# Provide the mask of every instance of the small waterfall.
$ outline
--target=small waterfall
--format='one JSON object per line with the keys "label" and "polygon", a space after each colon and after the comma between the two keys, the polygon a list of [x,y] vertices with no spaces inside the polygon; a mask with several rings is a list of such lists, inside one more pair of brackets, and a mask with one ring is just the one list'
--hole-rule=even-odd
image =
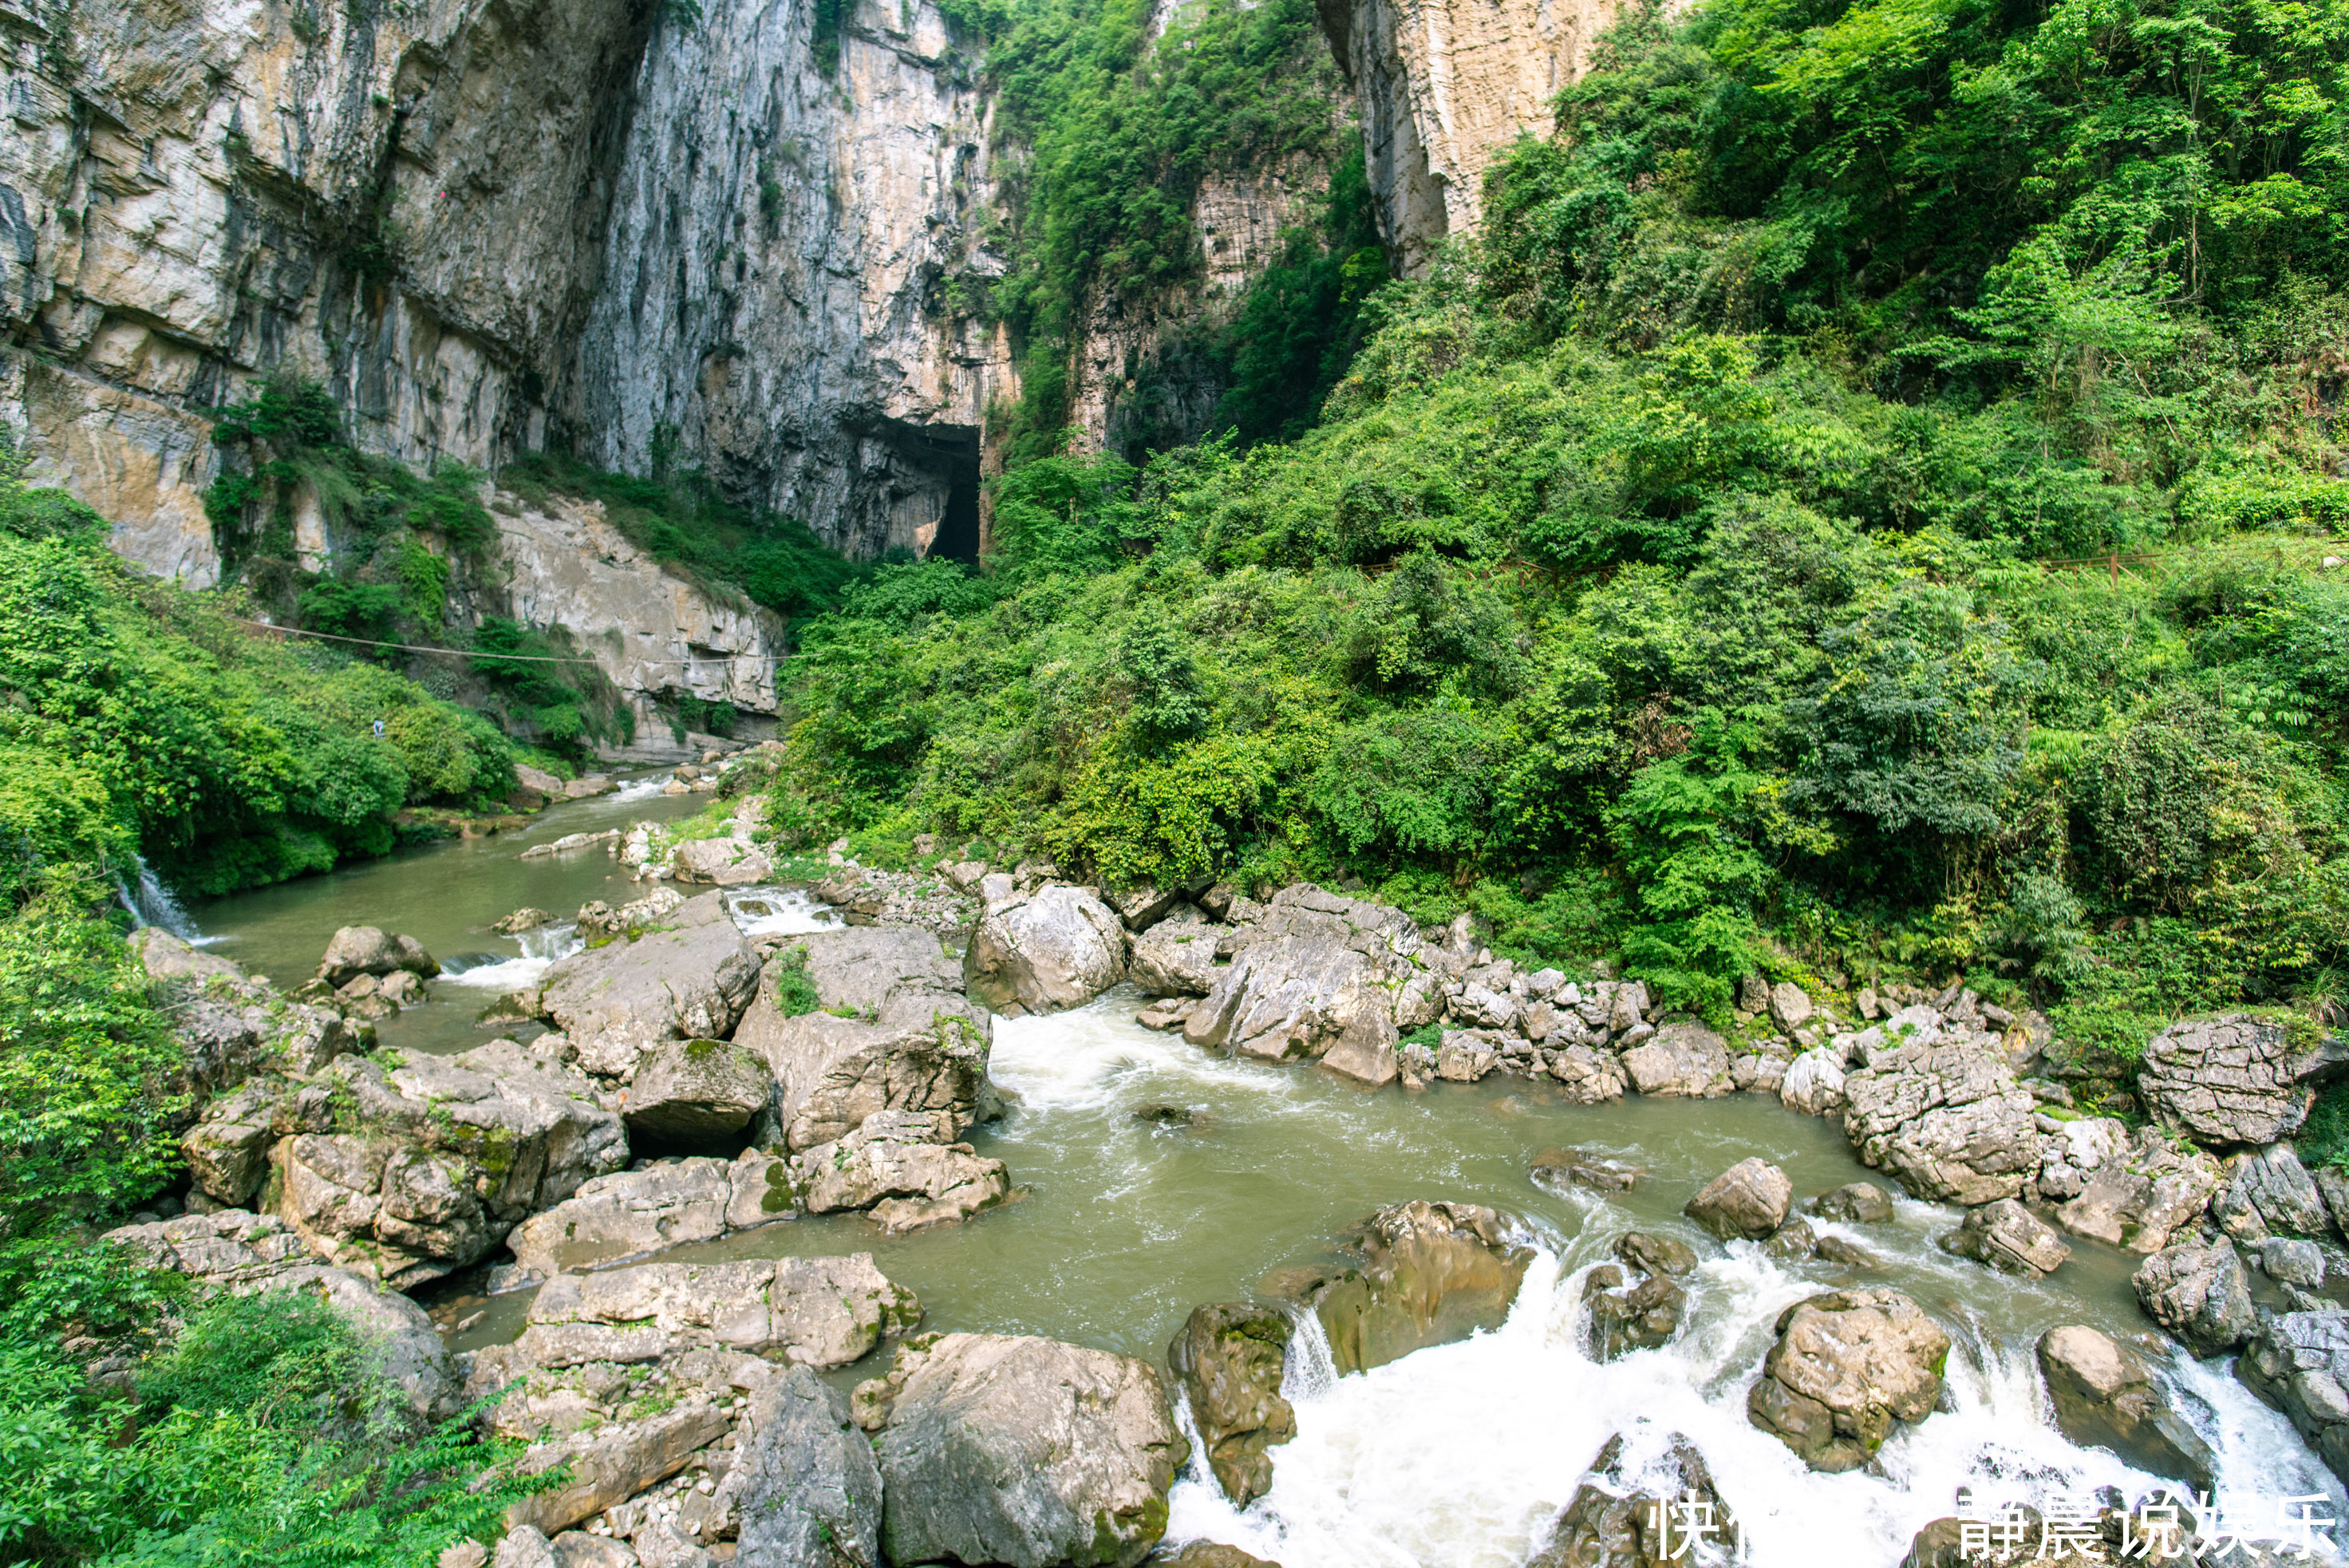
{"label": "small waterfall", "polygon": [[171,891],[140,857],[133,859],[134,878],[127,878],[118,873],[116,879],[119,899],[140,928],[155,927],[189,942],[203,940],[194,924]]}

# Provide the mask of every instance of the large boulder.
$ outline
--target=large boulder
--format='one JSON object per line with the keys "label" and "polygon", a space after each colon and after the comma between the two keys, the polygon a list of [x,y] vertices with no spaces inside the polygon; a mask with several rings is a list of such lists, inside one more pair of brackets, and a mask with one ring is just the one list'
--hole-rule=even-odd
{"label": "large boulder", "polygon": [[326,1260],[402,1290],[485,1257],[522,1219],[569,1198],[587,1179],[613,1170],[628,1158],[620,1117],[596,1103],[579,1075],[502,1040],[456,1057],[415,1056],[387,1068],[374,1059],[341,1057],[288,1097],[286,1114],[295,1119],[272,1151],[274,1208]]}
{"label": "large boulder", "polygon": [[2316,1184],[2288,1143],[2278,1143],[2255,1152],[2238,1156],[2228,1163],[2225,1180],[2212,1205],[2213,1217],[2237,1240],[2254,1244],[2272,1235],[2321,1238],[2332,1231],[2331,1216]]}
{"label": "large boulder", "polygon": [[1169,1347],[1168,1364],[1179,1390],[1185,1397],[1214,1476],[1235,1505],[1244,1507],[1271,1489],[1273,1463],[1267,1448],[1289,1441],[1297,1433],[1293,1409],[1280,1393],[1292,1324],[1285,1314],[1239,1303],[1196,1307]]}
{"label": "large boulder", "polygon": [[[1609,1439],[1586,1472],[1584,1480],[1526,1568],[1723,1568],[1738,1541],[1737,1525],[1700,1453],[1680,1435],[1672,1432],[1661,1455],[1641,1452],[1626,1456],[1627,1437],[1620,1433]],[[1653,1432],[1640,1433],[1642,1449],[1657,1440]],[[1701,1535],[1692,1527],[1702,1521],[1710,1535]]]}
{"label": "large boulder", "polygon": [[1787,1065],[1777,1087],[1781,1102],[1789,1108],[1806,1116],[1826,1116],[1839,1114],[1845,1106],[1845,1064],[1842,1052],[1830,1047],[1819,1047],[1797,1054]]}
{"label": "large boulder", "polygon": [[519,1264],[539,1276],[582,1270],[693,1241],[701,1241],[791,1217],[799,1212],[785,1160],[751,1149],[732,1161],[700,1157],[597,1177],[584,1183],[572,1197],[516,1226],[506,1240]]}
{"label": "large boulder", "polygon": [[1895,1211],[1890,1195],[1875,1183],[1861,1181],[1847,1184],[1814,1198],[1806,1207],[1809,1213],[1830,1221],[1859,1223],[1880,1223],[1893,1220]]}
{"label": "large boulder", "polygon": [[1219,972],[1216,949],[1224,929],[1209,922],[1186,905],[1170,916],[1152,925],[1133,940],[1129,975],[1146,996],[1205,996],[1211,991]]}
{"label": "large boulder", "polygon": [[404,971],[426,980],[440,974],[440,967],[413,937],[391,934],[369,925],[339,928],[333,935],[317,968],[316,978],[337,989],[361,975],[379,978]]}
{"label": "large boulder", "polygon": [[553,1277],[531,1303],[526,1328],[512,1348],[515,1364],[543,1368],[659,1359],[702,1345],[823,1367],[847,1365],[870,1352],[883,1338],[906,1332],[918,1323],[922,1310],[913,1293],[883,1276],[867,1252],[843,1257],[800,1257],[700,1264],[660,1263]]}
{"label": "large boulder", "polygon": [[655,1143],[707,1145],[740,1133],[768,1104],[772,1091],[770,1071],[763,1057],[719,1039],[697,1039],[662,1043],[640,1057],[633,1077],[623,1096],[624,1116],[632,1136]]}
{"label": "large boulder", "polygon": [[1392,1049],[1398,1038],[1395,990],[1419,974],[1410,959],[1420,946],[1415,926],[1402,911],[1301,886],[1284,888],[1252,923],[1233,935],[1237,954],[1185,1022],[1185,1036],[1193,1044],[1266,1060],[1319,1058],[1344,1040],[1358,1056]]}
{"label": "large boulder", "polygon": [[1792,1182],[1782,1169],[1757,1158],[1750,1158],[1733,1167],[1708,1185],[1685,1206],[1684,1214],[1723,1241],[1737,1238],[1762,1240],[1773,1234],[1786,1220],[1792,1203]]}
{"label": "large boulder", "polygon": [[849,1420],[845,1401],[805,1366],[796,1366],[753,1400],[736,1449],[737,1459],[719,1488],[740,1521],[734,1568],[877,1568],[884,1486],[872,1446]]}
{"label": "large boulder", "polygon": [[1942,1247],[1957,1255],[1971,1258],[2003,1272],[2035,1278],[2050,1273],[2068,1257],[2071,1250],[2054,1229],[2013,1199],[2003,1199],[1971,1210],[1961,1227],[1942,1239]]}
{"label": "large boulder", "polygon": [[962,1220],[1003,1202],[1011,1191],[1005,1166],[999,1160],[976,1155],[970,1145],[942,1142],[942,1115],[883,1110],[867,1116],[853,1133],[792,1157],[791,1168],[794,1191],[812,1214],[868,1209],[885,1233],[895,1234]]}
{"label": "large boulder", "polygon": [[1786,1308],[1775,1323],[1779,1337],[1765,1357],[1763,1374],[1749,1392],[1748,1414],[1754,1426],[1779,1438],[1812,1469],[1833,1473],[1868,1464],[1899,1422],[1922,1421],[1940,1397],[1950,1338],[1912,1300],[1894,1291],[1865,1288],[1814,1297]]}
{"label": "large boulder", "polygon": [[1576,1045],[1549,1054],[1547,1068],[1548,1074],[1563,1086],[1565,1100],[1577,1105],[1599,1105],[1620,1099],[1627,1088],[1627,1079],[1620,1063],[1614,1055],[1590,1047]]}
{"label": "large boulder", "polygon": [[1135,1568],[1166,1532],[1168,1490],[1189,1453],[1157,1373],[1140,1360],[1039,1338],[960,1334],[902,1345],[887,1379],[858,1389],[860,1424],[879,1424],[877,1447],[884,1488],[883,1548],[889,1561],[901,1563],[963,1563],[1034,1568],[1081,1563],[1099,1568]]}
{"label": "large boulder", "polygon": [[2315,1029],[2297,1030],[2286,1021],[2243,1012],[2174,1023],[2148,1042],[2138,1070],[2137,1088],[2154,1119],[2207,1144],[2261,1146],[2292,1137],[2300,1129],[2321,1084],[2349,1067],[2349,1037]]}
{"label": "large boulder", "polygon": [[787,1018],[762,999],[744,1020],[735,1043],[763,1058],[772,1077],[769,1140],[798,1152],[834,1141],[856,1130],[869,1116],[885,1110],[915,1113],[933,1118],[949,1142],[995,1109],[996,1097],[988,1072],[990,1047],[986,1028],[959,1014],[938,1011],[918,1023],[871,1023],[819,1012]]}
{"label": "large boulder", "polygon": [[1686,1023],[1665,1026],[1642,1044],[1621,1054],[1620,1063],[1634,1090],[1644,1096],[1719,1097],[1733,1091],[1729,1057],[1722,1036],[1701,1023]]}
{"label": "large boulder", "polygon": [[690,898],[667,916],[664,925],[630,940],[616,939],[558,961],[543,976],[539,992],[547,1014],[568,1038],[583,1069],[603,1076],[628,1076],[645,1054],[668,1041],[728,1038],[759,988],[760,962],[756,950],[734,924],[719,892]]}
{"label": "large boulder", "polygon": [[670,856],[673,874],[679,882],[709,884],[721,888],[747,887],[765,882],[773,877],[773,859],[766,849],[745,839],[726,836],[687,841],[677,846]]}
{"label": "large boulder", "polygon": [[2349,1311],[2331,1309],[2275,1314],[2261,1319],[2236,1366],[2239,1378],[2266,1401],[2286,1414],[2301,1435],[2338,1478],[2349,1482]]}
{"label": "large boulder", "polygon": [[1118,915],[1090,889],[1055,883],[990,903],[965,950],[964,977],[968,993],[996,1012],[1013,1015],[1047,1012],[1080,1005],[1118,982],[1125,975],[1128,937]]}
{"label": "large boulder", "polygon": [[2178,1147],[2158,1127],[2140,1127],[2127,1148],[2116,1155],[2099,1149],[2106,1157],[2085,1173],[2084,1189],[2056,1210],[2056,1222],[2071,1233],[2149,1254],[2168,1248],[2172,1237],[2190,1229],[2208,1207],[2222,1179],[2219,1165],[2209,1155],[2190,1146]]}
{"label": "large boulder", "polygon": [[2170,1407],[2140,1355],[2096,1329],[2070,1324],[2050,1330],[2038,1341],[2037,1356],[2054,1405],[2058,1428],[2076,1445],[2105,1448],[2137,1468],[2204,1493],[2212,1491],[2217,1464],[2213,1451]]}
{"label": "large boulder", "polygon": [[2223,1240],[2211,1246],[2179,1245],[2152,1254],[2137,1270],[2132,1282],[2140,1303],[2147,1314],[2200,1356],[2221,1355],[2240,1345],[2257,1325],[2247,1273],[2233,1246]]}
{"label": "large boulder", "polygon": [[1363,1262],[1319,1287],[1311,1303],[1322,1324],[1338,1372],[1367,1371],[1428,1345],[1447,1343],[1499,1327],[1508,1314],[1533,1253],[1506,1237],[1504,1218],[1489,1208],[1471,1204],[1413,1200],[1384,1208],[1348,1232],[1348,1244]]}
{"label": "large boulder", "polygon": [[185,1214],[168,1220],[127,1226],[106,1232],[101,1240],[130,1249],[150,1266],[183,1273],[205,1286],[240,1291],[257,1287],[264,1282],[317,1262],[299,1233],[281,1220],[234,1209],[206,1214]]}
{"label": "large boulder", "polygon": [[1688,1302],[1687,1292],[1662,1270],[1648,1272],[1608,1262],[1592,1268],[1584,1279],[1582,1302],[1587,1320],[1586,1345],[1593,1361],[1607,1362],[1636,1350],[1655,1349],[1670,1343],[1679,1331]]}
{"label": "large boulder", "polygon": [[1967,1036],[1930,1036],[1871,1054],[1869,1065],[1848,1075],[1844,1083],[1846,1136],[1864,1163],[1891,1174],[1917,1197],[1972,1206],[2018,1195],[2040,1165],[2039,1143],[2033,1119],[2033,1101],[1994,1045]]}

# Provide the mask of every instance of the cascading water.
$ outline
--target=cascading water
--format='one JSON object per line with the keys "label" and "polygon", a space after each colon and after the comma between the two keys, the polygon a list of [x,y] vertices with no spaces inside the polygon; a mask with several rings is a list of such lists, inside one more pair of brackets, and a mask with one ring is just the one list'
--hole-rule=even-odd
{"label": "cascading water", "polygon": [[140,857],[133,860],[133,877],[117,876],[118,898],[140,928],[155,927],[192,944],[206,941],[171,890],[167,888]]}

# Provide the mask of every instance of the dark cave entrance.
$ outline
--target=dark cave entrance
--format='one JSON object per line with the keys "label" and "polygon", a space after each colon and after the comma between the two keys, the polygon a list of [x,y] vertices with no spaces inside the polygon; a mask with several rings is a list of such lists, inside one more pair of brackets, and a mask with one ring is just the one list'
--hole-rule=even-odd
{"label": "dark cave entrance", "polygon": [[936,530],[926,553],[928,558],[977,563],[980,542],[980,439],[978,426],[943,423],[916,425],[891,421],[882,424],[904,478],[899,481],[942,509],[934,514]]}
{"label": "dark cave entrance", "polygon": [[929,553],[931,557],[977,563],[979,546],[979,460],[975,446],[966,458],[958,458],[951,471],[948,500],[938,533]]}

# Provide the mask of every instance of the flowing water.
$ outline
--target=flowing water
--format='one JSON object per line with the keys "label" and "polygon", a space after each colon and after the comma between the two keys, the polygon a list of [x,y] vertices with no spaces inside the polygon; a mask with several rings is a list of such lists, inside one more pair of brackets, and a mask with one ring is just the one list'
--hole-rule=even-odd
{"label": "flowing water", "polygon": [[[1370,1094],[1322,1073],[1221,1059],[1132,1023],[1138,998],[1123,990],[1063,1015],[998,1022],[992,1071],[1013,1109],[972,1142],[1009,1165],[1021,1199],[965,1225],[890,1239],[854,1215],[800,1219],[666,1254],[683,1260],[864,1251],[924,1302],[929,1329],[1036,1334],[1159,1360],[1194,1305],[1250,1297],[1270,1270],[1330,1261],[1335,1236],[1382,1204],[1416,1197],[1486,1202],[1518,1217],[1537,1257],[1502,1329],[1356,1376],[1333,1377],[1309,1331],[1292,1345],[1290,1381],[1299,1435],[1276,1452],[1272,1493],[1237,1512],[1195,1466],[1172,1497],[1173,1537],[1212,1536],[1297,1568],[1511,1568],[1526,1560],[1607,1438],[1629,1431],[1635,1461],[1682,1433],[1705,1455],[1757,1565],[1897,1564],[1921,1523],[1950,1513],[1961,1485],[1992,1501],[2051,1501],[2113,1485],[2135,1499],[2158,1480],[2063,1439],[2044,1408],[2032,1348],[2047,1327],[2082,1322],[2124,1336],[2147,1329],[2127,1283],[2136,1258],[2084,1240],[2050,1280],[2015,1282],[1938,1250],[1958,1210],[1902,1199],[1889,1224],[1815,1227],[1855,1240],[1884,1261],[1879,1272],[1778,1262],[1747,1242],[1721,1247],[1679,1216],[1686,1199],[1731,1163],[1757,1153],[1787,1169],[1800,1199],[1867,1176],[1831,1122],[1797,1116],[1762,1096],[1576,1106],[1517,1080]],[[518,862],[522,846],[694,805],[657,798],[560,807],[522,838],[445,844],[353,871],[214,903],[198,916],[229,954],[285,977],[305,973],[336,925],[364,921],[416,935],[440,956],[482,954],[473,969],[433,982],[434,1001],[383,1025],[386,1042],[448,1050],[488,1037],[471,1016],[492,992],[525,982],[566,940],[559,929],[518,941],[488,936],[487,924],[520,903],[564,912],[594,897],[616,905],[642,893],[602,852]],[[1889,1441],[1872,1472],[1816,1476],[1745,1420],[1744,1401],[1782,1308],[1823,1288],[1865,1282],[1905,1290],[1953,1334],[1945,1409]],[[1672,1345],[1598,1366],[1579,1349],[1579,1276],[1631,1228],[1679,1235],[1703,1254],[1684,1332]],[[2221,1489],[2263,1499],[2340,1490],[2283,1421],[2241,1389],[2224,1363],[2183,1363],[2165,1374],[2174,1399],[2221,1454]],[[1556,1146],[1609,1151],[1646,1172],[1630,1193],[1556,1195],[1527,1179],[1535,1157]],[[756,889],[733,899],[746,929],[807,930],[823,919],[800,896]],[[459,1349],[507,1340],[520,1330],[527,1292],[465,1305]]]}

